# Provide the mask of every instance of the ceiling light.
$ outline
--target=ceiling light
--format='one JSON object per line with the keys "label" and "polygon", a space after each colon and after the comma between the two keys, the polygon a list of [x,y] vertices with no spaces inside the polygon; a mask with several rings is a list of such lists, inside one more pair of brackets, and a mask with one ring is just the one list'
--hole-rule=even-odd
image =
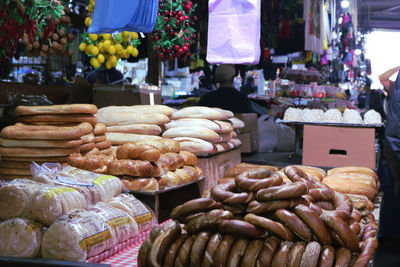
{"label": "ceiling light", "polygon": [[350,1],[348,0],[342,0],[341,3],[341,7],[344,9],[348,8],[350,5]]}

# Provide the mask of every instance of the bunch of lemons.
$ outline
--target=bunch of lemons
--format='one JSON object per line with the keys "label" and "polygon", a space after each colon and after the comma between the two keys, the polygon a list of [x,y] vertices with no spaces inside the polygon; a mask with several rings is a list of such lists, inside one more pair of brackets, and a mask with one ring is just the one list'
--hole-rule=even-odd
{"label": "bunch of lemons", "polygon": [[[103,63],[107,69],[109,69],[116,66],[119,58],[126,59],[131,56],[138,57],[138,51],[137,47],[140,43],[138,33],[123,31],[124,32],[109,34],[98,34],[84,33],[81,35],[82,41],[79,46],[80,51],[85,52],[90,58],[91,56],[90,63],[94,68],[99,68]],[[89,14],[93,14],[95,1],[94,0],[90,0],[88,7]],[[85,17],[85,26],[90,27],[92,20],[92,16]]]}

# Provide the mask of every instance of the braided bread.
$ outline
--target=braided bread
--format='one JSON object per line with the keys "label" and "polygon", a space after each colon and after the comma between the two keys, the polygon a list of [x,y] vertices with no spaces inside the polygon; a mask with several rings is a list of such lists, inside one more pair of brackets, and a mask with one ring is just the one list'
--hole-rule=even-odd
{"label": "braided bread", "polygon": [[118,146],[116,154],[118,160],[119,159],[127,159],[140,160],[156,162],[160,159],[160,150],[157,149],[149,145],[141,144],[143,145],[138,145],[131,143],[128,143]]}

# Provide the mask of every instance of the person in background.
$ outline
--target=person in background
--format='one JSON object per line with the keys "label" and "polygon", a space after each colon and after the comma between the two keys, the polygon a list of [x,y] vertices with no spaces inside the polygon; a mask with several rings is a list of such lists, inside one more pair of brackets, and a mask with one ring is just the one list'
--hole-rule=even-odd
{"label": "person in background", "polygon": [[236,71],[233,65],[224,64],[217,67],[215,74],[215,81],[217,84],[217,90],[209,92],[203,96],[197,104],[198,106],[217,107],[223,109],[232,111],[234,113],[251,113],[252,111],[250,101],[245,95],[240,92],[234,87],[233,83],[235,76]]}
{"label": "person in background", "polygon": [[254,84],[254,78],[251,76],[249,76],[246,81],[245,85],[242,86],[240,90],[240,92],[247,96],[248,95],[256,92],[257,91],[257,87]]}
{"label": "person in background", "polygon": [[[400,219],[400,163],[400,71],[400,66],[389,70],[378,77],[388,95],[386,103],[384,107],[387,122],[383,139],[383,151],[381,160],[379,161],[378,172],[378,176],[381,182],[381,187],[384,194],[384,197],[381,214],[381,220],[379,232],[380,239],[391,238],[400,238],[400,226],[398,222]],[[395,82],[391,81],[389,78],[397,72],[399,72]]]}
{"label": "person in background", "polygon": [[109,84],[122,84],[124,80],[124,77],[122,73],[115,68],[114,67],[109,69],[107,69],[103,67],[90,71],[85,79],[92,85],[96,83]]}
{"label": "person in background", "polygon": [[358,97],[358,102],[357,107],[361,109],[368,109],[370,101],[371,83],[371,79],[367,78],[366,81],[366,83],[362,89]]}

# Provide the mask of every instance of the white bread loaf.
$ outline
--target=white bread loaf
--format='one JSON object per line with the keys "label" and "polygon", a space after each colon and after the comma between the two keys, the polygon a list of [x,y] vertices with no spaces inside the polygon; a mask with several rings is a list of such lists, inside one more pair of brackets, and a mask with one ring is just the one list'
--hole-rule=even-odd
{"label": "white bread loaf", "polygon": [[220,132],[221,128],[218,124],[213,121],[208,119],[194,118],[185,118],[183,119],[173,120],[165,125],[166,129],[174,128],[179,127],[193,127],[191,126],[198,127],[202,127],[207,128],[216,132]]}
{"label": "white bread loaf", "polygon": [[151,124],[162,125],[168,123],[170,119],[166,115],[158,113],[148,113],[125,111],[115,112],[117,111],[111,111],[107,112],[104,112],[96,114],[99,123],[103,123],[107,126],[116,125],[142,124]]}
{"label": "white bread loaf", "polygon": [[113,244],[115,244],[115,238],[112,234],[112,229],[109,225],[104,223],[102,219],[96,212],[83,210],[75,210],[74,212],[62,216],[48,228],[43,237],[41,250],[43,259],[44,258],[73,261],[83,261],[90,257],[97,255],[103,252]]}
{"label": "white bread loaf", "polygon": [[128,213],[131,217],[135,219],[135,220],[138,225],[139,232],[143,232],[151,228],[153,224],[157,224],[156,220],[153,214],[142,202],[137,199],[131,194],[120,194],[112,199],[108,203],[115,208],[120,209]]}
{"label": "white bread loaf", "polygon": [[74,189],[68,187],[58,186],[53,186],[49,185],[39,189],[34,192],[27,203],[24,213],[25,217],[38,221],[46,225],[50,225],[58,218],[64,214],[66,214],[75,209],[81,209],[86,207],[86,201],[83,195]]}
{"label": "white bread loaf", "polygon": [[171,128],[165,131],[162,136],[167,138],[184,137],[189,137],[202,139],[213,143],[222,141],[222,138],[215,132],[207,128],[201,127],[177,127],[175,128]]}
{"label": "white bread loaf", "polygon": [[141,113],[152,113],[150,114],[159,113],[170,117],[173,115],[174,111],[173,109],[167,106],[163,105],[134,105],[132,106],[110,106],[102,108],[98,110],[98,113],[102,113],[107,112],[105,113],[115,112],[119,112],[123,111]]}
{"label": "white bread loaf", "polygon": [[33,179],[37,181],[53,185],[67,186],[73,188],[81,193],[85,198],[88,205],[103,201],[106,202],[110,200],[121,193],[123,185],[119,178],[109,175],[103,175],[88,171],[75,168],[67,165],[60,167],[56,170],[46,169],[45,166],[37,167],[39,170],[34,172]]}
{"label": "white bread loaf", "polygon": [[42,256],[46,258],[73,261],[83,261],[90,257],[95,256],[113,247],[117,244],[130,238],[136,234],[138,229],[134,219],[127,213],[122,210],[114,208],[106,203],[101,202],[89,208],[91,210],[76,210],[69,214],[61,217],[50,226],[44,235],[42,242]]}
{"label": "white bread loaf", "polygon": [[96,212],[100,216],[103,218],[103,222],[111,226],[115,233],[115,244],[112,245],[112,247],[119,243],[121,243],[129,239],[134,236],[136,236],[139,232],[138,226],[136,222],[133,217],[126,212],[120,209],[116,208],[109,204],[104,202],[100,202],[95,205],[88,207],[87,210]]}
{"label": "white bread loaf", "polygon": [[214,151],[214,147],[212,143],[197,138],[183,137],[172,138],[180,143],[181,150],[191,152],[197,155],[202,155],[206,154],[211,153]]}
{"label": "white bread loaf", "polygon": [[25,179],[15,179],[15,180],[7,182],[2,183],[0,187],[0,219],[5,220],[18,217],[24,213],[26,206],[31,196],[40,188],[44,187],[44,185],[35,182],[31,180]]}
{"label": "white bread loaf", "polygon": [[157,136],[149,135],[133,134],[125,133],[107,132],[106,135],[107,140],[111,141],[112,145],[119,145],[127,143],[134,143],[139,141],[148,140],[161,140],[161,137]]}
{"label": "white bread loaf", "polygon": [[241,120],[235,117],[231,117],[233,118],[227,119],[232,123],[233,127],[233,128],[238,129],[244,128],[245,127],[245,123]]}
{"label": "white bread loaf", "polygon": [[133,134],[158,135],[162,133],[162,130],[160,126],[153,124],[130,124],[128,125],[120,125],[108,126],[107,128],[107,132],[130,133]]}
{"label": "white bread loaf", "polygon": [[194,118],[199,118],[215,120],[226,120],[232,117],[233,117],[233,113],[229,111],[223,111],[219,109],[200,106],[194,106],[192,107],[187,107],[180,110],[179,110],[172,115],[172,119]]}
{"label": "white bread loaf", "polygon": [[9,256],[25,258],[33,258],[38,256],[40,251],[42,236],[43,225],[35,222],[29,219],[21,218],[15,218],[0,223],[0,256]]}

